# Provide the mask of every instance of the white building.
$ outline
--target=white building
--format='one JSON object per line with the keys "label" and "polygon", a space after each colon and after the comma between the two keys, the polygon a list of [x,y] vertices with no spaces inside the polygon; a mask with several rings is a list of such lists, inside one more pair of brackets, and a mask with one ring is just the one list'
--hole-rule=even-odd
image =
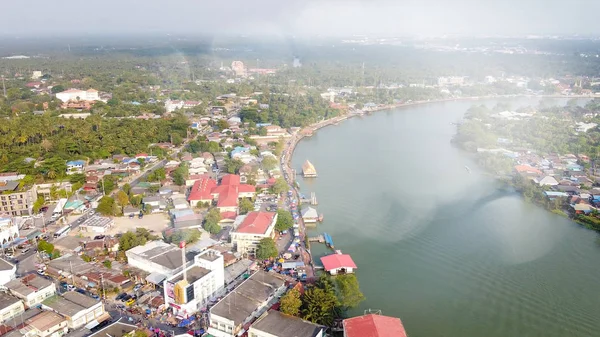
{"label": "white building", "polygon": [[266,315],[259,318],[250,326],[249,333],[249,337],[286,337],[290,336],[299,337],[324,337],[324,327],[304,320],[300,318],[284,314],[275,310],[270,310]]}
{"label": "white building", "polygon": [[85,220],[80,226],[80,229],[87,232],[100,233],[104,233],[112,227],[114,226],[114,220],[110,218],[94,215]]}
{"label": "white building", "polygon": [[236,228],[230,234],[232,242],[237,251],[243,254],[247,254],[254,255],[261,239],[268,238],[268,237],[273,238],[275,233],[274,229],[277,219],[277,213],[269,212],[255,212],[249,212]]}
{"label": "white building", "polygon": [[89,89],[85,91],[77,89],[70,89],[56,94],[56,98],[60,100],[65,103],[71,101],[96,101],[100,100],[97,90],[93,89]]}
{"label": "white building", "polygon": [[438,86],[457,85],[463,85],[464,83],[465,78],[460,76],[451,76],[449,77],[439,77],[437,82]]}
{"label": "white building", "polygon": [[[182,270],[181,249],[174,245],[168,244],[163,241],[151,241],[142,246],[137,246],[125,252],[130,266],[140,269],[150,274],[147,280],[156,284],[160,284],[165,279],[172,276]],[[193,254],[186,254],[186,262],[193,261]]]}
{"label": "white building", "polygon": [[14,296],[22,300],[26,307],[30,308],[40,304],[46,299],[56,294],[56,287],[54,283],[35,274],[29,274],[24,277],[10,281],[5,285]]}
{"label": "white building", "polygon": [[0,259],[0,285],[4,285],[6,284],[15,278],[17,269],[16,265],[10,263],[3,259]]}
{"label": "white building", "polygon": [[32,74],[31,79],[36,80],[42,77],[43,75],[41,71],[32,71]]}
{"label": "white building", "polygon": [[49,298],[42,302],[42,309],[49,310],[59,313],[67,319],[69,329],[77,329],[85,326],[90,328],[110,318],[110,315],[106,312],[102,301],[98,301],[90,297],[74,291],[69,291],[60,296],[56,296]]}
{"label": "white building", "polygon": [[219,293],[223,291],[224,287],[224,263],[222,254],[215,250],[209,249],[194,257],[194,263],[185,269],[185,280],[184,277],[184,271],[179,272],[166,280],[164,288],[164,295],[165,305],[172,307],[175,314],[184,317],[188,316],[195,313],[208,305],[209,299],[217,297]]}
{"label": "white building", "polygon": [[184,101],[180,100],[166,100],[165,103],[165,109],[167,113],[170,113],[178,109],[182,109],[184,105]]}
{"label": "white building", "polygon": [[210,309],[210,325],[208,329],[209,334],[216,337],[229,337],[238,336],[243,334],[243,326],[259,317],[268,310],[269,307],[278,302],[280,296],[285,293],[286,289],[285,280],[280,274],[259,270],[248,278]]}
{"label": "white building", "polygon": [[24,312],[24,306],[21,300],[11,295],[6,292],[0,291],[0,323],[3,323],[20,314]]}
{"label": "white building", "polygon": [[0,243],[5,246],[7,243],[12,242],[19,236],[19,231],[18,227],[16,223],[12,217],[8,217],[4,218],[0,218]]}
{"label": "white building", "polygon": [[68,333],[68,321],[60,315],[51,311],[44,311],[28,319],[24,322],[25,326],[20,331],[26,337],[59,337]]}

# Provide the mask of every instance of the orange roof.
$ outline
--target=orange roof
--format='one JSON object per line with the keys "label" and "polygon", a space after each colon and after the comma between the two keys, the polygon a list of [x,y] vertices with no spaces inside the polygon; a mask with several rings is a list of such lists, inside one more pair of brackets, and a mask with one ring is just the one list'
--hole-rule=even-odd
{"label": "orange roof", "polygon": [[525,172],[531,173],[542,174],[542,173],[540,170],[528,165],[517,165],[516,167],[515,165],[515,170],[520,173]]}
{"label": "orange roof", "polygon": [[217,207],[238,207],[238,192],[236,186],[227,185],[218,187],[224,187],[225,188],[220,190],[217,202]]}
{"label": "orange roof", "polygon": [[249,212],[244,220],[238,227],[235,232],[239,233],[256,234],[266,234],[266,233],[274,218],[277,213],[269,212],[255,212]]}

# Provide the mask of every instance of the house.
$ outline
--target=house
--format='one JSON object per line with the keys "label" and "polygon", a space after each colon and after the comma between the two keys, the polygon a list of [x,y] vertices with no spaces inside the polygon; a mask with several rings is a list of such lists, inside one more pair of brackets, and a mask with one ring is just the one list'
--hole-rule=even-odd
{"label": "house", "polygon": [[[144,245],[135,247],[125,252],[129,263],[131,267],[137,268],[151,274],[155,274],[154,278],[162,277],[161,281],[169,277],[182,270],[182,253],[179,247],[158,240],[149,242]],[[186,254],[186,262],[193,261],[193,254]]]}
{"label": "house", "polygon": [[243,154],[251,152],[249,147],[245,147],[237,146],[231,152],[231,158],[233,158],[233,159],[241,157]]}
{"label": "house", "polygon": [[27,319],[24,323],[25,326],[20,330],[25,336],[48,337],[56,337],[64,335],[68,332],[68,322],[63,316],[51,311],[44,311],[36,315],[31,318]]}
{"label": "house", "polygon": [[124,319],[120,318],[115,322],[88,336],[89,337],[108,337],[106,336],[115,337],[121,337],[130,336],[131,333],[138,329],[137,325],[126,324]]}
{"label": "house", "polygon": [[145,197],[141,200],[145,207],[146,205],[150,206],[154,208],[159,208],[161,205],[162,198],[160,196],[156,195],[155,196],[151,196]]}
{"label": "house", "polygon": [[242,198],[249,198],[254,196],[256,190],[254,186],[241,183],[239,175],[228,174],[222,178],[220,185],[217,185],[215,180],[208,176],[204,176],[195,182],[188,197],[189,206],[196,206],[198,202],[209,203],[216,199],[218,209],[222,212],[237,212],[239,199]]}
{"label": "house", "polygon": [[271,212],[261,212],[254,211],[248,213],[240,224],[230,233],[231,241],[238,252],[245,254],[254,255],[258,246],[258,242],[262,239],[267,238],[273,238],[275,234],[274,228],[277,220],[277,213]]}
{"label": "house", "polygon": [[275,310],[269,310],[266,316],[262,316],[251,325],[249,331],[249,336],[258,337],[288,337],[292,336],[297,337],[320,337],[324,336],[324,327],[304,320],[300,318],[284,314]]}
{"label": "house", "polygon": [[84,222],[80,224],[79,228],[83,231],[97,233],[104,233],[112,227],[114,226],[114,220],[110,218],[97,215],[92,216],[87,218]]}
{"label": "house", "polygon": [[69,89],[62,92],[56,94],[56,98],[60,100],[65,103],[72,101],[95,101],[100,100],[97,90],[93,89],[89,89],[85,91],[77,89]]}
{"label": "house", "polygon": [[531,166],[527,165],[518,165],[514,167],[514,168],[516,172],[522,175],[529,176],[537,176],[542,175],[542,171]]}
{"label": "house", "polygon": [[164,294],[165,305],[172,308],[175,315],[186,317],[199,311],[208,305],[210,299],[217,296],[223,289],[225,285],[223,256],[216,250],[208,249],[199,254],[194,257],[194,263],[169,278],[165,281]]}
{"label": "house", "polygon": [[246,279],[236,288],[230,292],[209,310],[210,324],[208,331],[209,334],[216,337],[231,337],[241,335],[245,325],[259,317],[265,312],[274,304],[278,302],[278,297],[282,295],[286,290],[286,285],[285,280],[281,275],[260,270]]}
{"label": "house", "polygon": [[319,216],[316,209],[315,209],[311,207],[305,207],[301,212],[302,217],[304,222],[307,223],[316,223],[318,220]]}
{"label": "house", "polygon": [[106,312],[102,301],[97,301],[90,297],[74,291],[69,291],[60,296],[55,296],[47,299],[42,302],[42,308],[59,313],[67,319],[68,327],[71,329],[77,329],[84,326],[90,328],[110,318],[110,316]]}
{"label": "house", "polygon": [[5,260],[0,258],[0,286],[3,285],[7,284],[7,283],[15,278],[17,269],[16,265],[10,263]]}
{"label": "house", "polygon": [[4,323],[16,316],[24,312],[24,306],[21,300],[13,296],[12,296],[5,292],[0,292],[0,323]]}
{"label": "house", "polygon": [[357,267],[350,255],[346,254],[336,254],[338,253],[329,255],[320,258],[325,270],[331,274],[331,275],[335,275],[341,273],[353,273]]}
{"label": "house", "polygon": [[559,184],[557,180],[554,177],[550,176],[547,176],[543,177],[539,177],[534,179],[534,182],[541,186],[555,186]]}
{"label": "house", "polygon": [[368,315],[359,316],[346,319],[342,322],[344,334],[342,335],[345,337],[406,337],[407,335],[402,323],[399,318],[373,314],[366,314]]}
{"label": "house", "polygon": [[77,160],[73,161],[68,161],[67,164],[67,169],[66,173],[68,174],[83,173],[84,171],[85,161],[81,160]]}
{"label": "house", "polygon": [[5,285],[12,295],[22,300],[26,307],[30,308],[39,305],[46,299],[56,294],[56,287],[54,283],[35,274],[29,274],[24,277],[12,280]]}

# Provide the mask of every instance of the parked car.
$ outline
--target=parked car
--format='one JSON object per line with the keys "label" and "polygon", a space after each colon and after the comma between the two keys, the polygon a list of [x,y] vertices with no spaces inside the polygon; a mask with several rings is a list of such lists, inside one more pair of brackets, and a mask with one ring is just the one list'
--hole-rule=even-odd
{"label": "parked car", "polygon": [[132,297],[131,295],[127,294],[122,298],[121,297],[121,302],[125,302],[129,301]]}
{"label": "parked car", "polygon": [[25,248],[20,252],[23,254],[27,253],[30,249],[31,248]]}
{"label": "parked car", "polygon": [[91,294],[90,296],[96,300],[100,300],[100,297],[99,296],[95,294]]}
{"label": "parked car", "polygon": [[45,275],[45,271],[42,269],[41,269],[37,270],[37,272],[38,274],[43,276]]}
{"label": "parked car", "polygon": [[81,294],[82,294],[86,295],[86,291],[83,289],[79,288],[78,287],[75,291]]}
{"label": "parked car", "polygon": [[121,300],[127,296],[127,293],[122,293],[118,295],[115,298],[115,300]]}
{"label": "parked car", "polygon": [[140,290],[143,286],[142,284],[137,284],[133,289],[134,292],[136,292]]}
{"label": "parked car", "polygon": [[98,235],[94,237],[94,240],[100,240],[105,238],[105,235]]}
{"label": "parked car", "polygon": [[134,305],[133,304],[135,303],[135,299],[133,298],[131,298],[124,303],[128,306]]}
{"label": "parked car", "polygon": [[67,290],[69,291],[73,291],[77,288],[76,287],[70,284],[67,285]]}

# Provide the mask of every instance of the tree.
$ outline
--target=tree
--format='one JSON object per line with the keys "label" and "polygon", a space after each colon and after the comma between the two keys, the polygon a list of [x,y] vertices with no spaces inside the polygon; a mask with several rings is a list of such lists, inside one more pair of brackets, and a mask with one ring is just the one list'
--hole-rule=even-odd
{"label": "tree", "polygon": [[54,250],[54,245],[44,240],[39,240],[38,243],[37,249],[38,251],[48,253],[46,254],[51,255]]}
{"label": "tree", "polygon": [[229,125],[227,121],[223,119],[222,119],[218,121],[217,122],[215,126],[218,130],[219,131],[221,131],[225,129],[229,128]]}
{"label": "tree", "polygon": [[182,241],[184,241],[188,244],[192,244],[196,242],[200,239],[202,234],[199,230],[193,229],[185,229],[176,231],[169,236],[164,238],[166,242],[171,243],[177,244]]}
{"label": "tree", "polygon": [[268,157],[263,158],[261,162],[264,169],[268,171],[269,171],[277,167],[278,163],[278,160],[275,158],[271,156],[266,156]]}
{"label": "tree", "polygon": [[126,251],[137,246],[146,244],[147,241],[157,240],[159,238],[156,236],[151,234],[147,229],[143,228],[136,228],[135,232],[128,231],[122,235],[119,241],[119,250]]}
{"label": "tree", "polygon": [[249,199],[244,198],[244,199],[241,200],[239,204],[239,213],[241,214],[245,214],[253,210],[254,209],[254,205],[252,201]]}
{"label": "tree", "polygon": [[65,91],[65,90],[64,86],[59,84],[60,85],[56,85],[52,87],[51,92],[54,94],[64,91]]}
{"label": "tree", "polygon": [[278,251],[275,242],[272,238],[268,237],[260,240],[256,251],[256,258],[262,260],[277,257],[278,253]]}
{"label": "tree", "polygon": [[307,290],[302,298],[303,302],[302,314],[302,318],[317,324],[327,325],[331,325],[336,315],[336,310],[339,303],[334,289],[326,283],[320,283],[308,289]]}
{"label": "tree", "polygon": [[131,185],[129,183],[125,183],[122,187],[123,192],[125,192],[129,197],[130,195],[131,189]]}
{"label": "tree", "polygon": [[300,314],[300,310],[302,303],[300,297],[300,293],[297,289],[292,289],[285,294],[285,295],[281,297],[280,302],[280,311],[285,314],[294,316],[298,316]]}
{"label": "tree", "polygon": [[181,164],[173,173],[173,179],[175,184],[179,186],[181,186],[185,185],[187,177],[188,177],[188,169],[186,164]]}
{"label": "tree", "polygon": [[38,197],[33,205],[33,211],[34,213],[38,213],[41,208],[42,208],[45,203],[45,198],[42,196],[38,196]]}
{"label": "tree", "polygon": [[123,211],[124,207],[126,207],[129,203],[129,198],[127,194],[127,193],[122,190],[119,190],[116,195],[116,200],[117,204],[121,207],[121,214]]}
{"label": "tree", "polygon": [[211,208],[208,212],[205,218],[204,223],[204,229],[210,233],[211,234],[216,234],[220,232],[222,227],[218,224],[221,219],[220,211],[216,208]]}
{"label": "tree", "polygon": [[354,274],[345,274],[343,275],[339,275],[335,277],[335,282],[337,290],[340,306],[346,309],[357,307],[360,302],[362,302],[365,298],[359,287],[359,282]]}
{"label": "tree", "polygon": [[115,200],[111,197],[107,196],[103,196],[98,203],[97,212],[103,215],[114,215],[115,213],[115,205],[116,207]]}
{"label": "tree", "polygon": [[271,188],[272,192],[275,194],[280,194],[289,190],[289,186],[285,180],[284,178],[280,177],[278,178],[277,178],[274,184]]}
{"label": "tree", "polygon": [[275,229],[278,231],[283,231],[292,228],[294,223],[292,215],[290,212],[284,209],[278,209],[277,212],[277,221],[275,225]]}
{"label": "tree", "polygon": [[112,265],[112,262],[111,261],[107,259],[108,260],[104,260],[103,263],[103,264],[106,268],[111,269]]}
{"label": "tree", "polygon": [[225,158],[225,163],[226,171],[231,174],[234,174],[239,172],[239,170],[244,164],[241,160],[237,159],[231,159],[227,158],[226,160]]}

